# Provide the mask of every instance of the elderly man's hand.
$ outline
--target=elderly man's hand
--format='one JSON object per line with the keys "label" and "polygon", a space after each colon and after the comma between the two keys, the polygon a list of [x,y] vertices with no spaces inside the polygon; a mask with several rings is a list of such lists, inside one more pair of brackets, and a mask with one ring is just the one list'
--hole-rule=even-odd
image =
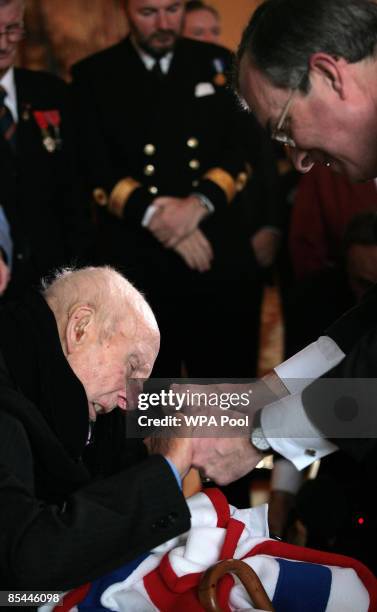
{"label": "elderly man's hand", "polygon": [[192,465],[193,451],[193,441],[191,438],[175,437],[171,436],[165,437],[154,435],[144,440],[144,444],[148,447],[149,454],[160,454],[171,461],[175,465],[179,472],[182,479],[185,477]]}
{"label": "elderly man's hand", "polygon": [[181,240],[193,232],[197,227],[200,222],[208,213],[202,205],[197,197],[193,196],[185,198],[161,197],[157,198],[153,201],[153,205],[158,209],[148,225],[148,228],[158,240],[168,248],[172,248]]}
{"label": "elderly man's hand", "polygon": [[200,229],[196,229],[188,236],[179,242],[174,248],[174,249],[185,261],[189,268],[201,272],[205,272],[210,270],[213,257],[213,251],[210,243]]}

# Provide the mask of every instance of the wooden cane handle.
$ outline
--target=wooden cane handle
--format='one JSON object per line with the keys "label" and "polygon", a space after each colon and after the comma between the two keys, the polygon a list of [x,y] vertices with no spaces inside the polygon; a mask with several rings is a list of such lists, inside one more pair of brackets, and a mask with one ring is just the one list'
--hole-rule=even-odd
{"label": "wooden cane handle", "polygon": [[217,603],[216,592],[218,580],[226,574],[233,573],[239,578],[246,589],[251,599],[254,606],[264,611],[271,612],[275,611],[258,576],[250,566],[242,561],[238,560],[226,560],[221,561],[210,568],[205,572],[198,588],[198,593],[200,602],[207,612],[223,612]]}

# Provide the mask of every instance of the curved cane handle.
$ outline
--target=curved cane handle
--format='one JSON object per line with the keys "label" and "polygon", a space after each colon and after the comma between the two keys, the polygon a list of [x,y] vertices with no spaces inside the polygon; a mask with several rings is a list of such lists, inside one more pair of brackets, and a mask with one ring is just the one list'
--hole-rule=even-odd
{"label": "curved cane handle", "polygon": [[233,573],[239,578],[246,589],[254,605],[258,608],[268,612],[274,612],[274,609],[258,576],[252,568],[241,560],[226,560],[221,561],[210,568],[205,572],[198,588],[198,593],[200,602],[207,612],[222,612],[217,602],[216,593],[217,583],[220,578],[228,573]]}

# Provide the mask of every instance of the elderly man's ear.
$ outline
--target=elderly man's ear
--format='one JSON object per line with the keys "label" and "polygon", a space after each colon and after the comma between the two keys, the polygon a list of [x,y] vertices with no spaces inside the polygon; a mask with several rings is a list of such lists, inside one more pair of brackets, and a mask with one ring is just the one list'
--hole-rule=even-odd
{"label": "elderly man's ear", "polygon": [[70,313],[65,336],[67,351],[70,354],[80,350],[84,345],[87,346],[88,341],[94,338],[95,334],[95,314],[93,308],[86,306],[78,306]]}

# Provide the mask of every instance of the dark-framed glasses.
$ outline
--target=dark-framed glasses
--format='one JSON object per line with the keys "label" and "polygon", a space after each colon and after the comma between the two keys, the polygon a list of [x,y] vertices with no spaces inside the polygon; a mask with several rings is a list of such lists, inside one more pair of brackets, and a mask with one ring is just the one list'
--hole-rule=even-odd
{"label": "dark-framed glasses", "polygon": [[0,31],[0,37],[6,37],[9,42],[18,42],[24,38],[25,34],[25,29],[23,23],[17,24],[11,24],[5,27],[4,30]]}

